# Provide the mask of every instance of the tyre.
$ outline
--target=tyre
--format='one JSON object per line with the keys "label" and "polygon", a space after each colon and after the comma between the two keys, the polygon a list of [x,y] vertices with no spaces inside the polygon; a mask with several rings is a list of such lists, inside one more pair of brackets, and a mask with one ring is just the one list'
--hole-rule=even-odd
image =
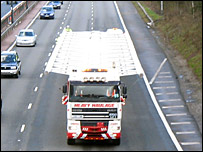
{"label": "tyre", "polygon": [[18,73],[14,75],[16,79],[17,78],[19,77],[19,73]]}
{"label": "tyre", "polygon": [[120,145],[120,139],[113,139],[112,142],[114,145]]}
{"label": "tyre", "polygon": [[75,139],[67,139],[67,143],[68,145],[72,145],[75,144]]}

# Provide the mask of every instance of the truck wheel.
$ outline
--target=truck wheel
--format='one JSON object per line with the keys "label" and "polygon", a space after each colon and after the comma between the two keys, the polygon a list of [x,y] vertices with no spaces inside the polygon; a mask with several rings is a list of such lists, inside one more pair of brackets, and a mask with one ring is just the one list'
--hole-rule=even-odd
{"label": "truck wheel", "polygon": [[67,143],[68,145],[72,145],[75,144],[75,139],[67,139]]}
{"label": "truck wheel", "polygon": [[120,139],[113,139],[112,141],[114,145],[120,145]]}

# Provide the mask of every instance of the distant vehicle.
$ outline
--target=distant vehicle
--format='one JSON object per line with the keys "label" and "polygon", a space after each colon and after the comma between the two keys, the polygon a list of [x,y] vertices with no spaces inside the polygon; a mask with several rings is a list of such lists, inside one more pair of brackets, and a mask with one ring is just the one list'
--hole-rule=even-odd
{"label": "distant vehicle", "polygon": [[[11,1],[6,1],[6,4],[11,4]],[[17,1],[13,1],[13,4],[17,4],[18,2]]]}
{"label": "distant vehicle", "polygon": [[54,16],[55,12],[53,8],[53,6],[43,6],[40,11],[40,19],[47,18],[55,19],[54,18]]}
{"label": "distant vehicle", "polygon": [[48,5],[51,6],[53,6],[54,9],[61,9],[61,5],[62,5],[61,1],[50,1]]}
{"label": "distant vehicle", "polygon": [[18,53],[15,51],[2,51],[1,54],[1,76],[4,75],[14,75],[17,79],[18,77],[21,73],[21,63]]}
{"label": "distant vehicle", "polygon": [[16,46],[35,46],[36,44],[37,35],[35,33],[33,29],[24,29],[20,30],[20,31],[18,35],[16,35]]}

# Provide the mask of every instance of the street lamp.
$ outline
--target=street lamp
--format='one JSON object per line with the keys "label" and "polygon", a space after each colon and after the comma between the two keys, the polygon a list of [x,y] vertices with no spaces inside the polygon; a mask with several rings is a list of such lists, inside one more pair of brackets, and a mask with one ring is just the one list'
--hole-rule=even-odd
{"label": "street lamp", "polygon": [[10,24],[13,24],[14,21],[13,16],[13,1],[11,1],[11,20]]}

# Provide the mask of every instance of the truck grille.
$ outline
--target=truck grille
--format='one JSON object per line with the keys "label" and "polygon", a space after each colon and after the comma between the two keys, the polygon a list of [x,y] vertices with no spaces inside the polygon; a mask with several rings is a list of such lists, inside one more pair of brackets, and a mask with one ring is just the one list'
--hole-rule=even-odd
{"label": "truck grille", "polygon": [[93,137],[93,136],[97,137],[101,135],[101,133],[107,133],[108,127],[108,121],[81,121],[81,129],[82,133],[88,133],[89,138],[90,136]]}
{"label": "truck grille", "polygon": [[72,108],[72,117],[75,118],[117,118],[117,108]]}

